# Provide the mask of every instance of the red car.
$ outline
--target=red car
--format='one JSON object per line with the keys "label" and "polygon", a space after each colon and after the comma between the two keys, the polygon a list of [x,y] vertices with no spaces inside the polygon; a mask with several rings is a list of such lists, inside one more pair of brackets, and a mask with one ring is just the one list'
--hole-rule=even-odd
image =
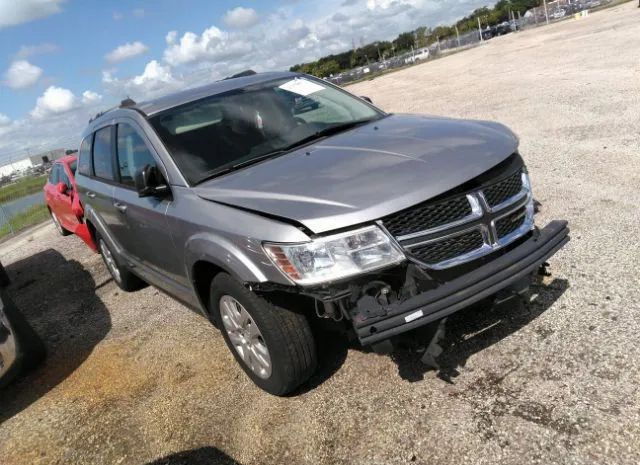
{"label": "red car", "polygon": [[94,252],[98,250],[84,221],[84,212],[77,191],[74,177],[77,165],[77,155],[69,155],[54,161],[50,174],[44,188],[44,196],[53,222],[60,234],[64,236],[73,233],[82,239]]}

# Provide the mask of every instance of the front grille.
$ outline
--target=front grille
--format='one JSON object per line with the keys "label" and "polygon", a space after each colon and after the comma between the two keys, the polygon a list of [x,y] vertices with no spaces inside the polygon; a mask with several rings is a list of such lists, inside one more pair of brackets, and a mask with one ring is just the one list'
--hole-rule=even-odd
{"label": "front grille", "polygon": [[483,236],[479,230],[473,230],[462,234],[431,243],[412,248],[409,253],[416,258],[426,264],[436,264],[473,251],[482,247],[484,244]]}
{"label": "front grille", "polygon": [[517,210],[513,213],[495,222],[497,236],[500,239],[515,231],[522,226],[526,219],[526,211],[525,207],[524,207]]}
{"label": "front grille", "polygon": [[465,195],[462,195],[457,197],[436,203],[430,203],[426,202],[383,218],[383,224],[391,234],[397,237],[423,231],[460,220],[471,214],[471,207]]}
{"label": "front grille", "polygon": [[483,189],[483,193],[489,206],[493,207],[518,194],[522,189],[522,177],[520,169],[514,174]]}

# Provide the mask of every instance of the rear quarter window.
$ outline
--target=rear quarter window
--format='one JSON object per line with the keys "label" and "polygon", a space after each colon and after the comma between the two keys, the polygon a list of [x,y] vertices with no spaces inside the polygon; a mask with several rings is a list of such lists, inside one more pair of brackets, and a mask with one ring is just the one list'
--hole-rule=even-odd
{"label": "rear quarter window", "polygon": [[77,173],[87,176],[91,176],[92,172],[91,165],[91,153],[93,134],[91,134],[84,139],[81,144],[77,164]]}
{"label": "rear quarter window", "polygon": [[110,126],[99,130],[95,134],[93,148],[93,168],[95,176],[107,180],[115,180],[113,165],[112,148],[112,127]]}

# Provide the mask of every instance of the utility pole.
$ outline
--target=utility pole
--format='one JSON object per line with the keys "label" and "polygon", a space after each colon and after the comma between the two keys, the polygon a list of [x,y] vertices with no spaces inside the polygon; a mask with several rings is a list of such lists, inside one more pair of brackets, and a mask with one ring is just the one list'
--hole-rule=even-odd
{"label": "utility pole", "polygon": [[480,41],[483,42],[483,38],[481,26],[480,19],[481,18],[477,17],[478,27],[479,32],[480,36]]}
{"label": "utility pole", "polygon": [[546,19],[546,23],[548,26],[550,22],[549,20],[549,16],[548,11],[547,4],[546,0],[543,0],[545,15]]}
{"label": "utility pole", "polygon": [[457,25],[455,25],[456,34],[457,38],[457,44],[459,48],[461,46],[460,39],[459,31]]}

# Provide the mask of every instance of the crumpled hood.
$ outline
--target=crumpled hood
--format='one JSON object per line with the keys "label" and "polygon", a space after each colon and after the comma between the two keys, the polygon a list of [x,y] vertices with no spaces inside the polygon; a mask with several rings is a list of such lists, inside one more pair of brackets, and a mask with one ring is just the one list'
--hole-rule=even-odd
{"label": "crumpled hood", "polygon": [[518,142],[516,136],[507,128],[499,123],[450,119],[412,115],[391,115],[383,119],[325,139],[287,154],[212,180],[195,187],[195,192],[202,198],[292,220],[302,224],[315,233],[321,233],[371,221],[437,196],[483,173],[507,158],[517,150]]}

